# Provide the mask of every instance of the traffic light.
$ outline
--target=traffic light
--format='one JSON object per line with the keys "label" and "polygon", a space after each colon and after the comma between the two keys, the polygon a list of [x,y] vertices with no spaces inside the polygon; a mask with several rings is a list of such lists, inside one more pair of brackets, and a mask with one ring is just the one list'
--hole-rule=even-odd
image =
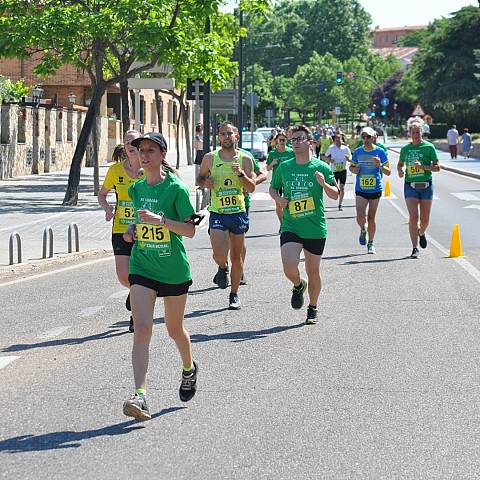
{"label": "traffic light", "polygon": [[387,114],[386,110],[383,109],[381,112],[381,116],[385,117]]}
{"label": "traffic light", "polygon": [[343,71],[337,71],[336,74],[336,84],[339,85],[343,83],[344,79],[343,75]]}
{"label": "traffic light", "polygon": [[371,111],[370,114],[371,117],[375,117],[376,115],[375,111]]}
{"label": "traffic light", "polygon": [[198,87],[199,85],[199,96],[198,100],[203,100],[204,87],[204,83],[203,80],[198,79],[194,79],[188,78],[187,81],[187,89],[186,96],[187,100],[195,100],[195,82],[197,81],[199,82]]}

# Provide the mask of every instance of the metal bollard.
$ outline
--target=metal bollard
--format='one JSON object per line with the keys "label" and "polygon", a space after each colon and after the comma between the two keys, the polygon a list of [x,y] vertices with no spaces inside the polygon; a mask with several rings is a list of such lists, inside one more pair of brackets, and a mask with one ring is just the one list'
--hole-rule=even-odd
{"label": "metal bollard", "polygon": [[13,253],[14,247],[14,238],[16,239],[17,247],[17,263],[22,263],[22,257],[21,240],[20,236],[18,232],[14,232],[10,234],[9,243],[9,265],[13,265],[14,261],[14,251]]}
{"label": "metal bollard", "polygon": [[44,229],[43,238],[43,250],[42,257],[43,259],[47,258],[47,243],[49,243],[49,254],[48,258],[52,258],[53,256],[53,232],[52,227],[48,226]]}
{"label": "metal bollard", "polygon": [[72,253],[72,229],[75,233],[75,251],[79,253],[79,232],[78,225],[75,223],[71,223],[68,228],[68,253]]}

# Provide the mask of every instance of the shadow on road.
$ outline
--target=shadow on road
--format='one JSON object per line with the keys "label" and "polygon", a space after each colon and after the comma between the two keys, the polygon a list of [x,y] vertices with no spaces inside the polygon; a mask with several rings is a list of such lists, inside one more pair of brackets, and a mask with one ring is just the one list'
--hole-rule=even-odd
{"label": "shadow on road", "polygon": [[362,261],[358,261],[354,260],[346,262],[345,262],[341,265],[346,265],[367,264],[384,263],[402,261],[406,260],[410,260],[410,256],[404,256],[406,257],[387,259],[368,260]]}
{"label": "shadow on road", "polygon": [[257,238],[270,237],[274,237],[279,236],[278,232],[274,232],[276,233],[271,233],[256,235],[246,235],[245,238]]}
{"label": "shadow on road", "polygon": [[[29,350],[37,348],[52,347],[66,345],[78,345],[90,341],[108,339],[122,335],[129,334],[128,330],[119,331],[118,329],[113,329],[93,335],[77,338],[69,338],[45,341],[36,343],[11,345],[0,350],[2,352],[15,352]],[[129,322],[123,322],[126,326]]]}
{"label": "shadow on road", "polygon": [[357,254],[349,254],[336,256],[332,256],[322,257],[322,260],[334,260],[353,257],[367,255],[363,253],[359,253]]}
{"label": "shadow on road", "polygon": [[258,330],[253,330],[230,332],[219,334],[210,335],[204,334],[192,334],[190,337],[192,343],[197,343],[218,340],[229,340],[234,343],[265,338],[269,335],[275,334],[305,326],[304,322],[294,325],[271,327],[273,328]]}
{"label": "shadow on road", "polygon": [[198,295],[207,292],[211,291],[216,290],[220,287],[217,286],[213,286],[205,288],[194,290],[189,290],[188,295]]}
{"label": "shadow on road", "polygon": [[[139,429],[141,424],[132,419],[128,421],[102,428],[82,431],[77,432],[73,431],[61,431],[38,435],[24,435],[5,440],[0,441],[0,452],[13,453],[52,450],[58,449],[77,448],[82,445],[82,441],[98,437],[123,435]],[[153,419],[187,408],[185,407],[171,407],[162,410],[151,415]]]}

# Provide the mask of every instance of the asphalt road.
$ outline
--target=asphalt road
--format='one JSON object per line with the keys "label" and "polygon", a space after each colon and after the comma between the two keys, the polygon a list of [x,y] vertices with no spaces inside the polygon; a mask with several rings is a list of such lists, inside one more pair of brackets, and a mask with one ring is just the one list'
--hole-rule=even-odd
{"label": "asphalt road", "polygon": [[[320,322],[315,326],[303,326],[305,312],[290,310],[290,287],[281,270],[276,217],[263,185],[254,197],[246,267],[249,283],[239,291],[244,307],[240,312],[227,311],[228,291],[218,290],[211,281],[215,271],[205,227],[200,229],[194,239],[186,241],[195,281],[187,304],[186,323],[193,341],[194,355],[200,365],[199,390],[192,403],[181,404],[177,394],[181,365],[175,349],[164,328],[162,304],[158,302],[150,363],[148,397],[153,420],[139,425],[122,415],[122,402],[133,391],[130,355],[132,336],[126,332],[129,318],[124,308],[125,292],[115,279],[112,257],[64,267],[63,271],[1,284],[2,326],[0,336],[0,380],[3,400],[0,404],[0,477],[47,479],[83,478],[240,479],[477,478],[480,467],[478,448],[480,404],[478,374],[480,331],[478,324],[480,308],[480,211],[454,194],[467,193],[479,196],[480,182],[441,171],[435,178],[437,187],[428,247],[416,261],[408,258],[411,249],[400,180],[392,176],[392,199],[383,199],[378,213],[377,256],[369,256],[359,244],[352,194],[348,193],[343,213],[328,201],[328,241],[321,268],[324,284],[319,304]],[[459,223],[466,259],[444,259],[454,223]]]}

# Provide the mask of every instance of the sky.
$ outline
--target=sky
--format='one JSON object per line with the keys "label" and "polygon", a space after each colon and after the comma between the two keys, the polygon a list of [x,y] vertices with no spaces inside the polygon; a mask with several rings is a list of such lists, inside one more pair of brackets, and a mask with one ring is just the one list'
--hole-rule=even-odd
{"label": "sky", "polygon": [[[465,6],[479,6],[478,0],[359,0],[365,9],[372,17],[372,29],[378,24],[381,28],[420,25],[425,25],[437,18],[444,16]],[[228,5],[227,9],[231,10],[234,6],[238,5],[238,0],[227,0]]]}

